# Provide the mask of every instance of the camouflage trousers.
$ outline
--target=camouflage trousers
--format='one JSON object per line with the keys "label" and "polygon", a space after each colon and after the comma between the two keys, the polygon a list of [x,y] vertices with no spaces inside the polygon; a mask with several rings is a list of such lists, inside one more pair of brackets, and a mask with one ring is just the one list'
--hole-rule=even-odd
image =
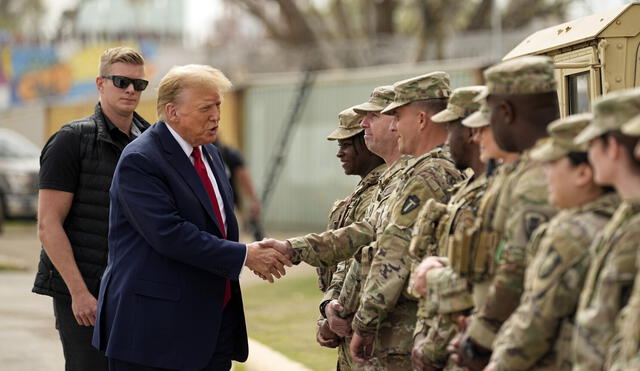
{"label": "camouflage trousers", "polygon": [[457,327],[444,316],[437,315],[432,318],[418,318],[416,325],[416,329],[414,333],[414,349],[420,349],[425,357],[429,359],[433,365],[445,369],[448,364],[448,357],[447,346],[453,339],[457,333]]}

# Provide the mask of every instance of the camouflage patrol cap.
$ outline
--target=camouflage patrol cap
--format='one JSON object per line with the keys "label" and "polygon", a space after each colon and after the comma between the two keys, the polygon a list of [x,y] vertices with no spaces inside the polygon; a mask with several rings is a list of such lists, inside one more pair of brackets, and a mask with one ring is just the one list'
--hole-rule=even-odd
{"label": "camouflage patrol cap", "polygon": [[[640,115],[638,115],[633,118],[623,125],[621,130],[623,134],[630,136],[634,136],[635,137],[640,136]],[[636,145],[634,151],[634,156],[638,159],[640,159],[640,141]]]}
{"label": "camouflage patrol cap", "polygon": [[431,121],[438,123],[444,123],[460,119],[468,116],[473,112],[478,110],[481,102],[475,101],[475,98],[487,88],[484,86],[469,86],[456,89],[451,93],[446,109],[432,116]]}
{"label": "camouflage patrol cap", "polygon": [[590,123],[593,118],[592,113],[583,113],[573,115],[553,121],[547,129],[551,137],[541,140],[531,152],[532,159],[539,161],[548,162],[556,160],[572,152],[585,152],[588,148],[584,145],[579,145],[574,142],[577,135]]}
{"label": "camouflage patrol cap", "polygon": [[557,85],[554,75],[554,66],[551,58],[542,56],[526,56],[499,63],[485,70],[484,75],[487,86],[487,91],[480,97],[485,97],[491,94],[518,95],[556,92]]}
{"label": "camouflage patrol cap", "polygon": [[395,93],[391,85],[376,87],[371,94],[369,99],[367,102],[357,105],[353,107],[354,111],[360,114],[364,115],[368,112],[380,112],[392,102],[394,98]]}
{"label": "camouflage patrol cap", "polygon": [[352,107],[342,111],[338,115],[339,120],[339,124],[337,128],[326,138],[329,140],[333,140],[346,139],[351,137],[365,130],[360,126],[360,122],[364,116],[355,112]]}
{"label": "camouflage patrol cap", "polygon": [[394,101],[381,111],[382,114],[392,115],[396,108],[400,107],[415,101],[443,98],[448,98],[450,94],[449,84],[450,79],[448,74],[444,72],[438,71],[404,80],[394,83],[393,87],[395,94]]}
{"label": "camouflage patrol cap", "polygon": [[623,125],[636,116],[640,114],[640,88],[635,88],[611,93],[604,96],[593,103],[593,119],[590,125],[585,128],[575,139],[576,143],[586,143],[608,132],[612,131],[621,130]]}
{"label": "camouflage patrol cap", "polygon": [[629,136],[640,136],[640,114],[634,117],[624,124],[623,125],[621,129],[622,133]]}
{"label": "camouflage patrol cap", "polygon": [[462,124],[467,127],[474,128],[478,128],[490,125],[490,110],[485,100],[484,99],[480,101],[480,106],[478,110],[466,118],[462,120]]}

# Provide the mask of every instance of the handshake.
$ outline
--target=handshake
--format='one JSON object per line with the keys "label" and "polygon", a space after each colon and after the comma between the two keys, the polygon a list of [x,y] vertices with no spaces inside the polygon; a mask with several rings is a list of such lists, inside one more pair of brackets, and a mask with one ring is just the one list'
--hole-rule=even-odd
{"label": "handshake", "polygon": [[292,248],[289,242],[266,238],[262,240],[247,244],[247,255],[245,265],[255,274],[261,278],[270,282],[274,282],[274,277],[279,278],[285,275],[286,272],[284,266],[292,267],[291,260]]}

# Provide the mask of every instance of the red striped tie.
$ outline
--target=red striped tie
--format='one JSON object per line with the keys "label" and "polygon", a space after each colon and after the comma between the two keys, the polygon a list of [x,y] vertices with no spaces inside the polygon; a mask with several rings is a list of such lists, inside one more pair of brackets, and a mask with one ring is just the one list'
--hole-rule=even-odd
{"label": "red striped tie", "polygon": [[[194,147],[193,150],[192,155],[194,159],[194,166],[200,178],[209,197],[216,217],[219,225],[220,225],[222,233],[222,238],[226,240],[226,230],[220,209],[211,181],[207,173],[205,165],[202,159],[201,152],[199,147]],[[231,293],[230,280],[226,280],[226,286],[223,301],[225,307],[231,298]]]}

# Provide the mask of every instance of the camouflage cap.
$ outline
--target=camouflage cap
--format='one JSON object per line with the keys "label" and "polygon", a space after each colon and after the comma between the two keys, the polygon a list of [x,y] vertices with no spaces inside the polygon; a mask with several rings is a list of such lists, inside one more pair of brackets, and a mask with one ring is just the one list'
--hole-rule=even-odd
{"label": "camouflage cap", "polygon": [[584,145],[576,144],[574,141],[577,135],[590,123],[593,118],[592,113],[583,113],[573,115],[553,121],[547,128],[550,136],[538,142],[531,153],[531,158],[538,161],[548,162],[556,160],[572,152],[585,152],[588,148]]}
{"label": "camouflage cap", "polygon": [[396,108],[400,107],[415,101],[442,98],[448,98],[450,94],[449,82],[450,80],[448,73],[438,71],[404,80],[394,83],[393,87],[395,94],[394,101],[381,111],[382,114],[392,115]]}
{"label": "camouflage cap", "polygon": [[[640,115],[638,115],[633,118],[623,125],[621,130],[623,134],[630,136],[634,136],[635,137],[640,136]],[[634,150],[634,156],[638,159],[640,159],[640,140]]]}
{"label": "camouflage cap", "polygon": [[604,96],[593,103],[593,119],[590,125],[585,128],[575,139],[576,143],[586,143],[610,131],[621,130],[623,125],[636,116],[640,114],[640,88],[635,88],[611,93]]}
{"label": "camouflage cap", "polygon": [[525,56],[497,64],[485,70],[484,75],[487,86],[487,91],[480,97],[485,97],[491,94],[520,95],[552,92],[556,92],[557,84],[554,75],[554,66],[551,58],[542,56]]}
{"label": "camouflage cap", "polygon": [[364,116],[355,112],[352,107],[342,111],[338,115],[339,120],[339,124],[337,128],[326,138],[329,140],[333,140],[346,139],[351,137],[365,130],[360,126],[360,122]]}
{"label": "camouflage cap", "polygon": [[468,116],[473,112],[478,110],[481,102],[475,101],[475,98],[487,88],[484,86],[469,86],[456,89],[451,93],[446,109],[432,116],[431,121],[438,123],[444,123],[460,119]]}
{"label": "camouflage cap", "polygon": [[391,103],[394,99],[395,93],[391,85],[376,87],[371,94],[369,99],[367,102],[354,106],[353,108],[355,112],[365,115],[368,112],[380,112]]}
{"label": "camouflage cap", "polygon": [[623,125],[621,129],[622,133],[629,136],[640,136],[640,114],[634,117],[624,124]]}
{"label": "camouflage cap", "polygon": [[467,127],[474,128],[478,128],[490,125],[490,110],[485,100],[484,99],[480,101],[480,106],[478,110],[466,118],[462,120],[462,124]]}

